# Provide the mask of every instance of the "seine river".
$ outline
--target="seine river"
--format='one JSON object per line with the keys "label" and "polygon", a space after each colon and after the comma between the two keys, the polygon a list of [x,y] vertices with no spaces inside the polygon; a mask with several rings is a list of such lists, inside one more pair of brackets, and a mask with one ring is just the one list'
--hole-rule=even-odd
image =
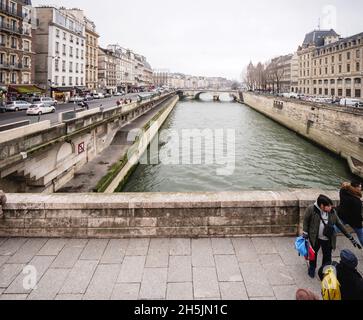
{"label": "seine river", "polygon": [[[339,189],[341,182],[353,178],[345,161],[318,147],[248,107],[237,103],[208,101],[208,96],[204,96],[207,101],[180,101],[161,129],[162,134],[154,143],[154,151],[151,155],[152,163],[139,165],[120,191],[127,192],[181,192],[259,190],[286,190],[292,188],[319,188],[327,190]],[[203,138],[199,139],[189,139],[190,135]],[[193,142],[197,142],[195,148]],[[198,133],[203,132],[204,136]]]}

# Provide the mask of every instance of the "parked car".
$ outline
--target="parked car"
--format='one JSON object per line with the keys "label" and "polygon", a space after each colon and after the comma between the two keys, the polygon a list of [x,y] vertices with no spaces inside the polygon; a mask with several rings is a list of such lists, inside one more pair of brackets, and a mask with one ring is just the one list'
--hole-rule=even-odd
{"label": "parked car", "polygon": [[93,93],[93,98],[96,99],[100,99],[105,98],[105,97],[103,93],[95,93],[94,95]]}
{"label": "parked car", "polygon": [[113,95],[116,96],[121,96],[125,94],[122,92],[117,92]]}
{"label": "parked car", "polygon": [[108,93],[105,93],[104,96],[104,98],[108,98],[112,97],[112,94]]}
{"label": "parked car", "polygon": [[75,97],[71,97],[68,102],[73,103],[77,103],[81,102],[85,100],[85,98],[80,96],[73,96]]}
{"label": "parked car", "polygon": [[49,97],[35,97],[37,98],[33,98],[31,102],[33,104],[44,104],[44,105],[49,107],[54,106],[56,106],[58,102],[55,100]]}
{"label": "parked car", "polygon": [[354,107],[359,107],[362,103],[363,102],[358,99],[357,99],[344,98],[340,100],[340,104],[341,106]]}
{"label": "parked car", "polygon": [[7,103],[5,106],[5,111],[14,111],[27,110],[31,105],[31,103],[21,100],[15,100],[17,101],[12,101]]}
{"label": "parked car", "polygon": [[50,113],[54,113],[56,110],[54,106],[50,106],[43,103],[35,103],[37,104],[32,104],[27,110],[27,115],[40,115]]}

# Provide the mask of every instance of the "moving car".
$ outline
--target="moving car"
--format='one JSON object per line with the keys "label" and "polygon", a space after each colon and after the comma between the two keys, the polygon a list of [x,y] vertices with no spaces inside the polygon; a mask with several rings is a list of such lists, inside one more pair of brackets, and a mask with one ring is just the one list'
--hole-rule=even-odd
{"label": "moving car", "polygon": [[125,94],[121,92],[117,92],[113,95],[116,96],[121,96]]}
{"label": "moving car", "polygon": [[36,104],[32,104],[27,110],[27,115],[40,115],[48,113],[54,113],[56,110],[54,106],[50,106],[43,103],[38,103]]}
{"label": "moving car", "polygon": [[57,105],[57,101],[49,97],[35,97],[37,98],[33,98],[31,102],[33,104],[43,104],[48,107],[55,106]]}
{"label": "moving car", "polygon": [[340,100],[340,104],[341,106],[354,107],[360,107],[361,104],[362,106],[362,101],[358,100],[360,99],[354,99],[344,98]]}
{"label": "moving car", "polygon": [[86,96],[85,94],[84,100],[87,101],[93,100],[94,98],[92,95],[88,94]]}
{"label": "moving car", "polygon": [[95,93],[94,95],[93,93],[93,98],[96,99],[100,99],[105,98],[104,94],[100,93]]}
{"label": "moving car", "polygon": [[71,97],[68,102],[73,103],[77,103],[81,102],[85,100],[85,98],[80,96],[73,96],[75,97]]}
{"label": "moving car", "polygon": [[16,112],[22,110],[27,110],[31,105],[31,103],[21,100],[16,100],[18,101],[14,101],[8,102],[5,106],[5,111],[14,111]]}

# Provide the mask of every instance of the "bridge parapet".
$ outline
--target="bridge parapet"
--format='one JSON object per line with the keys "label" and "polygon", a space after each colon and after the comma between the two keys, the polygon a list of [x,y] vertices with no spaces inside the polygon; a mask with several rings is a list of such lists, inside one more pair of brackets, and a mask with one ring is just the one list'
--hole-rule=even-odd
{"label": "bridge parapet", "polygon": [[10,135],[0,143],[0,189],[16,192],[43,191],[54,192],[73,177],[75,172],[87,162],[91,160],[111,143],[116,133],[121,127],[175,94],[171,93],[160,96],[156,99],[149,99],[143,101],[96,112],[86,112],[77,117],[64,121],[60,124],[50,127],[39,126],[38,130],[27,131],[27,127],[23,127],[18,130],[24,130],[24,135],[19,135],[15,137]]}

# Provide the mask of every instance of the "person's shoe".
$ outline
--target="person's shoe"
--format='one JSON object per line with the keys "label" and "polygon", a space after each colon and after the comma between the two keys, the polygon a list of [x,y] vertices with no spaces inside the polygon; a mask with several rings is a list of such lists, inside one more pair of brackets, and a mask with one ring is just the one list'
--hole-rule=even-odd
{"label": "person's shoe", "polygon": [[316,269],[312,267],[309,267],[308,272],[309,278],[310,276],[313,280],[315,277]]}

